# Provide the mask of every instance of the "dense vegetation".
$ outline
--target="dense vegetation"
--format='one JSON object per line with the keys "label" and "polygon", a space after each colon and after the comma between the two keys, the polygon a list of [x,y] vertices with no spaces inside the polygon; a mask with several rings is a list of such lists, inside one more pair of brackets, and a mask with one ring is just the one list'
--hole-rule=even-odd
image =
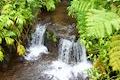
{"label": "dense vegetation", "polygon": [[30,27],[25,24],[30,24],[31,26],[32,22],[36,16],[36,15],[41,8],[44,8],[48,10],[46,11],[54,10],[55,8],[55,3],[59,2],[57,1],[59,0],[0,0],[0,61],[3,61],[4,59],[4,55],[6,54],[3,46],[11,47],[11,45],[15,47],[16,47],[17,51],[16,52],[21,56],[23,56],[25,52],[25,49],[23,45],[22,44],[21,38],[20,37],[24,35],[21,35],[26,26],[27,28]]}
{"label": "dense vegetation", "polygon": [[[76,18],[77,24],[77,28],[80,35],[80,42],[85,44],[87,49],[88,57],[93,63],[93,67],[89,72],[91,80],[120,80],[120,0],[74,0],[72,1],[71,1],[69,6],[68,9],[68,15],[72,16],[72,17]],[[55,9],[55,4],[60,0],[0,0],[0,61],[4,61],[5,51],[4,46],[11,47],[11,45],[15,47],[17,51],[18,55],[23,56],[25,53],[25,49],[22,43],[21,38],[23,32],[26,27],[28,28],[27,24],[31,25],[38,12],[41,8],[45,8],[48,12]]]}
{"label": "dense vegetation", "polygon": [[88,57],[93,63],[94,67],[89,72],[91,79],[92,80],[120,80],[120,33],[120,0],[73,0],[68,8],[68,14],[76,18],[77,22],[77,27],[79,34],[80,32],[80,37],[81,41],[80,42],[84,43],[86,46],[89,57]]}

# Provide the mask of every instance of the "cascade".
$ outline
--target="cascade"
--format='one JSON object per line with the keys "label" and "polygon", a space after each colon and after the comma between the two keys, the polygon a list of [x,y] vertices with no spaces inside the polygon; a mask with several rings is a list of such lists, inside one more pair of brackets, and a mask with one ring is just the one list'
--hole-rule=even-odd
{"label": "cascade", "polygon": [[73,54],[75,62],[82,62],[87,61],[86,50],[84,46],[85,45],[80,44],[80,41],[79,40],[73,44]]}
{"label": "cascade", "polygon": [[79,40],[76,42],[75,43],[73,38],[72,40],[66,39],[62,39],[64,38],[60,39],[59,45],[59,49],[58,54],[59,52],[59,58],[58,59],[64,62],[69,64],[69,63],[73,62],[74,64],[75,62],[78,63],[83,61],[87,61],[86,53],[86,49],[85,49],[84,45],[80,44],[80,42]]}
{"label": "cascade", "polygon": [[[42,80],[87,80],[88,76],[87,74],[87,70],[91,68],[92,66],[87,60],[86,54],[86,50],[84,46],[84,45],[81,44],[79,40],[76,42],[75,43],[75,38],[73,36],[69,36],[66,38],[62,38],[59,40],[58,49],[58,60],[54,61],[49,65],[48,64],[48,68],[42,72]],[[27,55],[23,57],[27,60],[32,61],[37,60],[42,57],[41,56],[43,53],[48,54],[48,50],[46,46],[44,46],[44,34],[46,30],[46,25],[42,25],[38,24],[36,29],[32,36],[32,41],[31,39],[30,47],[27,48],[27,53],[26,53]],[[47,74],[47,78],[46,76]]]}
{"label": "cascade", "polygon": [[35,31],[32,36],[32,41],[31,39],[30,47],[27,48],[27,51],[26,56],[24,56],[25,59],[31,61],[33,61],[39,59],[40,57],[43,53],[48,54],[48,50],[46,46],[44,46],[44,34],[46,30],[46,25],[44,25],[38,24]]}
{"label": "cascade", "polygon": [[68,40],[64,39],[60,39],[59,48],[59,53],[58,51],[59,55],[59,58],[58,59],[66,63],[69,63],[69,60],[72,49],[73,41]]}
{"label": "cascade", "polygon": [[[79,41],[75,42],[74,41],[74,40],[65,39],[61,38],[59,42],[59,52],[58,50],[59,56],[57,61],[53,61],[51,65],[49,67],[51,68],[47,70],[43,73],[46,74],[47,74],[48,77],[49,75],[50,80],[88,80],[88,77],[87,70],[91,68],[92,67],[91,62],[90,64],[87,60],[85,47],[81,44],[80,43]],[[48,79],[43,79],[46,80]]]}
{"label": "cascade", "polygon": [[[41,21],[43,24],[40,23],[36,25],[35,30],[35,31],[32,35],[30,40],[29,41],[28,45],[30,46],[26,47],[26,55],[23,57],[27,60],[31,62],[32,61],[36,61],[36,62],[29,65],[30,64],[26,64],[24,67],[24,64],[16,69],[15,68],[15,74],[12,79],[11,78],[7,80],[44,80],[88,80],[88,77],[87,70],[91,68],[92,66],[92,65],[87,59],[85,46],[82,44],[81,44],[79,40],[77,41],[75,41],[75,35],[77,35],[77,31],[75,25],[71,24],[73,23],[77,22],[76,21],[70,17],[68,17],[66,10],[67,5],[61,4],[60,4],[57,9],[53,12],[47,15],[46,12],[41,14]],[[47,39],[46,42],[47,40],[49,45],[47,45],[51,51],[50,53],[49,52],[47,48],[44,44],[44,38],[46,30],[47,27],[47,31],[54,33],[55,33],[55,37],[56,35],[58,40],[59,38],[58,44],[54,43],[51,44],[52,41],[49,42]],[[48,23],[50,19],[50,25],[48,25]],[[48,54],[48,53],[50,54],[44,56],[43,54]],[[63,4],[64,3],[66,3],[66,0],[64,0]],[[21,69],[17,71],[16,70],[20,68],[21,67]],[[10,78],[11,76],[11,71],[10,73]],[[58,56],[57,58],[56,60],[56,56]],[[16,78],[16,79],[13,78],[17,77]],[[57,51],[58,49],[58,53]],[[1,79],[1,75],[0,77]],[[59,47],[56,47],[57,46]],[[59,55],[56,55],[57,54]],[[41,58],[43,59],[40,59]],[[41,61],[38,61],[39,60]],[[23,66],[23,69],[22,67]]]}

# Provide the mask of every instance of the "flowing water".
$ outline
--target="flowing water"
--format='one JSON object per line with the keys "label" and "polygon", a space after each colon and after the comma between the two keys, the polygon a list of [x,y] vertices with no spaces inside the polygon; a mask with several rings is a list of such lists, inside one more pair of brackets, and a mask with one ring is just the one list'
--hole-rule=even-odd
{"label": "flowing water", "polygon": [[26,60],[33,61],[39,59],[40,57],[43,53],[48,54],[48,50],[46,46],[44,46],[44,34],[46,30],[46,25],[42,25],[38,24],[35,32],[33,33],[32,38],[30,45],[31,46],[27,48],[27,53],[25,54],[28,54],[24,57]]}
{"label": "flowing water", "polygon": [[66,63],[69,63],[70,56],[72,49],[73,41],[68,40],[64,39],[60,39],[59,48],[59,60],[60,60]]}
{"label": "flowing water", "polygon": [[87,62],[86,50],[84,45],[79,43],[81,42],[79,40],[73,44],[73,52],[74,60],[77,62]]}
{"label": "flowing water", "polygon": [[[87,80],[88,78],[87,74],[87,70],[91,68],[91,65],[87,60],[85,47],[81,44],[80,45],[79,39],[76,43],[74,40],[76,39],[72,38],[70,38],[66,39],[62,38],[59,40],[58,51],[58,60],[54,61],[49,65],[47,65],[48,67],[46,70],[41,73],[42,77],[41,80]],[[30,47],[27,49],[29,53],[25,56],[25,59],[31,61],[33,61],[39,59],[43,53],[47,54],[48,52],[47,47],[44,46],[44,34],[46,29],[46,25],[38,25],[35,32],[33,33]],[[46,76],[47,74],[47,78]]]}
{"label": "flowing water", "polygon": [[[73,27],[71,23],[73,23],[73,22],[70,17],[67,16],[66,9],[67,5],[62,3],[61,3],[53,13],[46,16],[44,13],[42,14],[43,20],[47,17],[47,18],[50,17],[50,23],[52,23],[52,26],[48,26],[48,23],[46,22],[43,24],[40,23],[36,25],[36,28],[34,33],[32,34],[31,39],[29,43],[29,47],[26,47],[27,51],[26,50],[26,54],[24,57],[25,60],[29,62],[25,63],[23,63],[12,69],[14,70],[6,71],[3,75],[3,71],[0,75],[0,80],[86,80],[90,79],[88,77],[87,70],[91,68],[92,67],[91,63],[87,60],[86,51],[86,50],[83,44],[81,44],[79,40],[75,41],[76,34],[74,34],[75,29],[74,31],[75,26]],[[49,46],[44,44],[46,40],[45,36],[46,30],[48,28],[53,30],[54,33],[54,30],[57,35],[58,33],[59,38],[59,40],[56,44],[56,46],[50,43],[49,42],[50,48]],[[49,41],[48,39],[47,41]]]}
{"label": "flowing water", "polygon": [[[59,48],[59,56],[57,61],[53,61],[51,65],[50,64],[50,68],[47,68],[49,69],[45,71],[44,74],[47,74],[50,78],[51,76],[51,80],[88,80],[87,70],[91,68],[92,66],[87,60],[86,54],[85,47],[83,46],[78,42],[74,42],[74,40],[70,41],[72,40],[64,39],[60,39]],[[47,80],[46,78],[45,80]]]}

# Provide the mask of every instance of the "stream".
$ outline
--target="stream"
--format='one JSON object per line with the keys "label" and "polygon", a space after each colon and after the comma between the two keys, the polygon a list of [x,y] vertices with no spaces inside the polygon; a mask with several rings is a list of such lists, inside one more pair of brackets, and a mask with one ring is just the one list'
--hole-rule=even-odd
{"label": "stream", "polygon": [[[35,29],[33,33],[32,32],[31,37],[28,43],[29,46],[26,46],[26,54],[24,57],[24,61],[20,61],[20,62],[15,64],[11,69],[11,67],[5,71],[4,72],[0,72],[0,80],[89,80],[88,73],[87,75],[87,70],[91,68],[92,66],[92,64],[87,60],[86,51],[86,50],[83,44],[81,43],[80,42],[78,38],[76,41],[76,34],[74,18],[73,20],[71,17],[67,16],[67,12],[66,9],[67,5],[64,3],[60,3],[62,4],[59,4],[54,12],[50,13],[43,13],[39,15],[42,17],[40,21],[35,25]],[[46,32],[53,32],[57,38],[57,42],[55,43],[51,41],[46,39]]]}

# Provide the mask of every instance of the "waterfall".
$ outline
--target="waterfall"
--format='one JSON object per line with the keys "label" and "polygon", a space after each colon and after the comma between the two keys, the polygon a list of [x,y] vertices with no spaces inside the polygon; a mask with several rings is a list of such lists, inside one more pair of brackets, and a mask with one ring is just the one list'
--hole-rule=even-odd
{"label": "waterfall", "polygon": [[[48,65],[47,70],[43,71],[43,73],[41,73],[43,76],[41,80],[87,80],[88,75],[87,74],[87,70],[91,68],[92,66],[87,60],[86,54],[86,50],[83,44],[80,43],[80,41],[75,42],[75,36],[69,36],[65,38],[62,38],[59,40],[58,49],[59,47],[58,51],[59,57],[58,55],[58,60],[56,61],[52,61],[52,64]],[[46,46],[44,46],[44,34],[46,30],[46,25],[42,25],[38,24],[36,29],[32,36],[32,41],[31,39],[30,47],[27,48],[27,52],[26,53],[27,55],[23,57],[27,60],[32,61],[39,59],[43,53],[48,54],[48,50]]]}
{"label": "waterfall", "polygon": [[38,24],[36,27],[36,29],[32,36],[32,41],[31,39],[30,47],[27,48],[26,56],[24,56],[25,59],[31,61],[33,61],[39,59],[40,57],[43,53],[47,54],[48,52],[48,50],[46,46],[44,46],[44,34],[46,30],[46,24],[44,25]]}
{"label": "waterfall", "polygon": [[79,40],[73,44],[73,54],[75,62],[82,62],[87,61],[86,50],[84,46],[85,45],[80,44],[80,41]]}
{"label": "waterfall", "polygon": [[58,59],[64,62],[70,64],[68,63],[75,62],[73,63],[77,62],[76,63],[84,61],[87,61],[86,53],[86,49],[85,49],[84,45],[80,44],[79,40],[76,42],[73,41],[75,40],[62,39],[64,38],[60,39],[59,46],[59,53],[58,51],[59,55],[59,58]]}
{"label": "waterfall", "polygon": [[68,40],[64,39],[60,39],[59,48],[59,53],[58,51],[59,55],[59,60],[63,61],[64,62],[69,63],[69,60],[72,49],[73,41]]}
{"label": "waterfall", "polygon": [[38,24],[36,29],[33,35],[32,36],[31,46],[41,45],[44,44],[44,34],[46,30],[46,25],[42,25]]}
{"label": "waterfall", "polygon": [[[88,80],[87,70],[91,68],[92,67],[91,62],[90,64],[87,60],[86,54],[86,50],[83,44],[80,44],[79,39],[76,43],[74,40],[73,38],[73,40],[65,39],[61,38],[59,42],[59,56],[57,61],[53,61],[51,65],[49,67],[51,68],[47,70],[42,74],[47,74],[47,75],[50,79],[51,80]],[[45,75],[43,80],[49,80],[47,79],[46,79]]]}

